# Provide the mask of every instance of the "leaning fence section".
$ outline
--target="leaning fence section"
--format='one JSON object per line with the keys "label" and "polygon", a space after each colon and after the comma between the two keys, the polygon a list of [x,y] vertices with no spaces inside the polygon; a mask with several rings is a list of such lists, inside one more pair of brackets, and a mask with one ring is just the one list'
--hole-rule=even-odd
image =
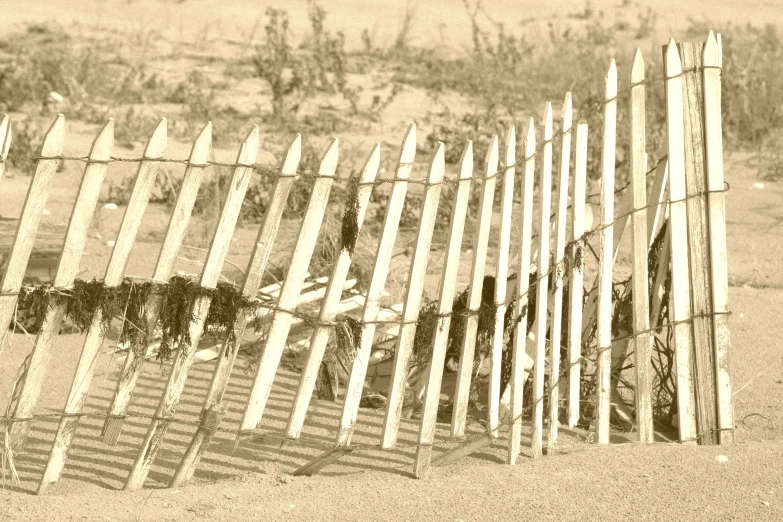
{"label": "leaning fence section", "polygon": [[[16,313],[26,305],[40,315],[40,330],[17,377],[4,419],[6,457],[22,451],[35,418],[65,317],[86,334],[38,490],[41,494],[61,477],[79,427],[109,323],[119,318],[123,360],[104,422],[101,443],[117,445],[145,359],[155,352],[174,359],[124,485],[127,490],[142,488],[176,414],[193,363],[207,359],[216,360],[195,431],[170,483],[177,487],[189,482],[218,429],[232,431],[238,444],[259,430],[286,349],[295,344],[307,352],[281,439],[290,443],[300,440],[315,390],[325,378],[335,390],[339,363],[344,379],[341,412],[333,421],[334,445],[293,473],[310,475],[363,446],[352,441],[367,392],[368,369],[379,361],[374,346],[379,335],[392,335],[391,367],[378,445],[383,450],[406,444],[397,440],[405,410],[420,409],[412,473],[424,479],[434,466],[450,463],[506,437],[509,463],[516,463],[525,445],[533,458],[557,450],[560,421],[571,429],[583,422],[599,444],[608,444],[615,420],[630,422],[642,444],[654,441],[661,402],[669,397],[680,442],[708,444],[733,441],[729,348],[725,214],[721,122],[721,51],[712,32],[705,43],[667,44],[662,75],[648,78],[640,51],[635,55],[627,89],[618,89],[618,70],[613,60],[609,66],[603,103],[583,110],[566,94],[557,131],[552,103],[545,104],[541,129],[531,117],[522,140],[511,126],[502,144],[493,136],[481,169],[474,173],[473,144],[465,143],[456,178],[447,177],[443,144],[438,145],[425,179],[410,179],[416,153],[416,126],[411,124],[403,140],[393,178],[377,179],[382,151],[375,145],[355,180],[343,215],[341,249],[322,290],[308,293],[308,271],[321,230],[338,163],[338,141],[333,139],[323,154],[282,282],[261,289],[302,154],[299,135],[290,145],[276,175],[241,287],[218,282],[251,178],[258,169],[259,129],[253,126],[240,146],[201,275],[191,279],[173,274],[211,151],[211,124],[203,127],[187,161],[166,159],[166,119],[154,130],[138,162],[135,181],[103,279],[89,282],[76,278],[102,186],[113,161],[113,121],[106,123],[85,158],[83,173],[52,284],[36,287],[23,286],[25,271],[63,149],[64,117],[58,116],[45,135],[0,285],[0,325],[16,324]],[[152,279],[128,278],[126,270],[160,165],[171,160],[186,166]],[[354,250],[375,186],[392,184],[366,292],[344,299]],[[402,302],[391,310],[382,306],[408,188],[412,183],[424,186]],[[226,393],[242,340],[251,325],[263,324],[262,351],[255,365],[248,396],[239,404]],[[649,164],[645,130],[645,89],[661,81],[665,90],[667,148],[656,165]],[[424,307],[424,286],[444,185],[450,185],[450,219],[435,302]],[[629,185],[615,186],[619,104],[630,105]],[[588,139],[601,139],[599,191],[588,197]],[[458,292],[457,275],[468,229],[472,243],[468,288]],[[0,122],[0,176],[13,141],[8,117]],[[453,394],[445,404],[441,394],[449,353],[457,362]],[[627,280],[620,280],[618,253],[628,228],[631,246]],[[450,423],[446,436],[461,442],[447,451],[435,452],[438,421]],[[587,111],[602,111],[603,129],[589,129],[583,119]],[[466,227],[472,183],[478,187],[474,227]],[[198,350],[204,331],[219,331],[222,339],[211,348]],[[225,426],[224,417],[231,406],[242,410],[239,426]],[[321,300],[318,313],[301,312],[301,303]],[[595,223],[586,203],[593,196],[600,198]],[[468,422],[482,425],[483,434],[466,438]],[[1,350],[19,330],[14,326],[3,333]],[[479,418],[475,403],[484,401]]]}

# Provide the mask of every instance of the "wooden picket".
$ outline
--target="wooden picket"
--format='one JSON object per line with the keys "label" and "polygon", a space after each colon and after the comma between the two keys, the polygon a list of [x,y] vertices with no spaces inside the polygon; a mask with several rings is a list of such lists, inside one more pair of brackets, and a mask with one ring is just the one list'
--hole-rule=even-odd
{"label": "wooden picket", "polygon": [[539,232],[539,250],[537,268],[538,280],[536,294],[536,350],[533,380],[533,415],[531,441],[531,450],[533,457],[541,456],[543,451],[543,427],[544,391],[547,321],[548,309],[547,305],[548,297],[549,272],[551,193],[552,189],[553,123],[553,116],[551,103],[547,103],[544,117],[543,152],[541,171],[541,201],[540,205],[541,221]]}
{"label": "wooden picket", "polygon": [[453,202],[450,224],[450,231],[444,259],[439,288],[438,311],[439,315],[432,343],[432,352],[426,372],[426,385],[416,452],[414,459],[414,475],[418,478],[425,478],[429,475],[432,457],[432,445],[434,441],[437,411],[439,404],[441,385],[445,362],[451,318],[449,314],[453,311],[453,301],[456,290],[457,275],[459,264],[473,168],[473,149],[472,142],[468,141],[461,158],[460,165],[459,185]]}
{"label": "wooden picket", "polygon": [[[259,304],[254,316],[266,329],[263,349],[239,426],[224,428],[236,434],[237,445],[260,425],[286,346],[306,350],[306,359],[282,437],[299,440],[333,329],[344,313],[358,314],[359,334],[333,447],[294,472],[308,476],[359,447],[352,445],[361,399],[378,374],[373,346],[378,336],[391,335],[395,342],[379,447],[385,450],[402,443],[404,400],[413,391],[413,408],[421,408],[412,466],[415,478],[429,477],[432,467],[446,465],[496,442],[508,430],[507,463],[516,464],[523,447],[522,428],[531,410],[530,456],[557,450],[560,404],[566,403],[568,428],[575,428],[582,416],[583,379],[595,379],[595,439],[602,445],[611,441],[610,411],[636,426],[641,444],[654,441],[651,359],[658,339],[673,331],[677,421],[681,442],[726,443],[734,441],[729,361],[728,288],[720,84],[722,59],[720,35],[709,34],[705,44],[669,44],[664,48],[667,154],[657,165],[648,165],[645,110],[647,84],[642,53],[636,50],[627,90],[619,91],[615,60],[609,66],[604,94],[599,223],[586,224],[588,127],[583,118],[574,128],[573,116],[582,116],[568,92],[562,105],[562,129],[555,134],[551,102],[545,105],[541,142],[537,145],[535,122],[531,117],[525,137],[521,208],[514,205],[517,147],[515,126],[508,127],[502,164],[497,136],[489,142],[483,177],[473,177],[473,143],[466,143],[455,180],[446,177],[445,144],[438,144],[426,179],[410,181],[416,150],[416,125],[411,125],[404,136],[394,178],[377,181],[381,160],[380,146],[374,145],[358,177],[345,214],[352,213],[354,233],[361,229],[375,185],[392,184],[367,293],[342,297],[357,281],[347,279],[353,251],[344,244],[327,277],[308,282],[308,270],[324,219],[337,168],[338,146],[336,138],[325,148],[282,284],[260,289],[302,155],[300,135],[290,145],[273,186],[240,291],[244,298]],[[86,162],[66,232],[52,293],[74,287],[89,229],[112,158],[113,120],[100,129],[87,158],[62,158],[65,119],[59,114],[45,135],[0,286],[0,324],[11,324],[57,164],[63,159]],[[182,486],[191,479],[230,406],[227,390],[252,312],[242,310],[219,342],[199,346],[212,299],[208,291],[195,298],[188,327],[189,342],[178,345],[162,395],[124,486],[128,490],[141,489],[172,423],[192,365],[197,361],[215,361],[196,429],[169,485]],[[15,386],[4,428],[15,451],[23,451],[66,311],[66,301],[54,299],[47,305],[37,337]],[[93,314],[38,489],[42,494],[60,479],[83,414],[105,333],[103,312],[99,307]],[[166,119],[151,134],[138,166],[135,181],[102,283],[110,289],[124,283],[126,269],[166,147]],[[173,272],[209,161],[212,127],[208,122],[192,145],[184,175],[150,283],[164,288]],[[206,289],[216,288],[259,151],[259,129],[254,126],[242,143],[198,285]],[[106,443],[116,446],[145,360],[152,354],[164,296],[152,291],[143,306],[147,342],[126,348],[101,435]],[[424,185],[422,204],[402,302],[386,310],[381,308],[409,183]],[[439,278],[433,333],[426,346],[414,346],[443,184],[454,184],[447,242]],[[485,430],[439,455],[434,451],[448,349],[459,357],[451,409],[450,437],[463,440],[476,387],[487,383]],[[630,228],[632,332],[613,333],[613,277],[625,229]],[[453,310],[472,182],[481,181],[465,310]],[[630,136],[629,189],[614,190],[619,99],[628,100]],[[618,373],[632,348],[635,400],[628,406],[617,387],[628,379]],[[584,276],[589,236],[598,236],[597,274],[593,285],[585,289]],[[11,122],[5,114],[0,120],[0,182],[11,147]],[[476,347],[481,309],[493,306],[488,346]],[[560,143],[558,199],[553,216],[553,144]],[[490,301],[483,286],[488,257],[494,259],[494,291]],[[410,372],[411,356],[427,349],[428,364],[416,374]],[[300,305],[323,300],[314,317],[301,315]],[[490,233],[494,216],[498,218],[497,249],[490,254]],[[533,245],[534,204],[541,215],[537,245]],[[522,404],[529,370],[532,375],[532,403]],[[521,223],[519,246],[511,243],[514,219]],[[462,329],[458,340],[449,334],[458,312]],[[498,174],[502,174],[499,207],[494,206]],[[648,259],[654,243],[657,266],[648,271]],[[506,332],[507,306],[513,306],[513,321]],[[519,254],[514,267],[509,267],[512,247]],[[488,378],[478,381],[488,356]],[[12,332],[3,332],[0,355]],[[669,308],[669,321],[660,317],[664,306]]]}
{"label": "wooden picket", "polygon": [[568,353],[569,359],[568,380],[569,384],[568,413],[568,427],[573,428],[577,423],[580,417],[580,390],[582,346],[582,325],[584,261],[584,254],[585,246],[582,239],[585,230],[584,219],[586,198],[588,127],[587,122],[580,122],[577,126],[575,147],[572,222],[572,248],[570,254],[573,261],[571,268],[569,292],[570,299],[569,310]]}
{"label": "wooden picket", "polygon": [[503,346],[509,257],[515,170],[514,166],[515,162],[516,136],[513,125],[508,131],[506,138],[506,146],[505,169],[501,191],[500,225],[498,241],[494,296],[495,313],[493,334],[490,355],[491,364],[488,401],[488,429],[494,438],[498,437],[499,410],[501,390],[501,367]]}
{"label": "wooden picket", "polygon": [[572,101],[570,91],[565,98],[562,111],[562,129],[558,208],[557,213],[557,232],[555,241],[554,272],[554,303],[552,323],[550,334],[550,348],[549,399],[550,403],[549,432],[547,442],[547,449],[554,449],[558,434],[559,414],[560,358],[562,323],[563,299],[563,289],[565,274],[565,246],[571,143],[572,119]]}
{"label": "wooden picket", "polygon": [[517,297],[515,311],[516,321],[513,345],[512,372],[510,387],[511,402],[510,407],[511,424],[509,438],[508,463],[515,464],[520,454],[523,404],[523,390],[527,375],[525,366],[527,337],[528,333],[529,291],[531,261],[535,160],[536,141],[535,136],[535,121],[530,117],[525,143],[525,171],[523,185],[523,203],[521,237],[517,283]]}

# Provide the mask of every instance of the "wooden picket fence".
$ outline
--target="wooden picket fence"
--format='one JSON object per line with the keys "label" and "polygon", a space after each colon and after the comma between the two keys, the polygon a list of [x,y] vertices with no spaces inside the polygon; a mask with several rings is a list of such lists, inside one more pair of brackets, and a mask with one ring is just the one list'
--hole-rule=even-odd
{"label": "wooden picket fence", "polygon": [[[403,139],[394,179],[377,180],[381,148],[375,145],[359,175],[355,203],[356,226],[361,227],[375,185],[392,184],[367,294],[341,301],[352,259],[350,250],[343,248],[321,293],[320,311],[304,345],[308,352],[283,439],[299,439],[338,313],[360,308],[359,333],[332,448],[295,472],[310,475],[353,450],[352,441],[376,335],[391,332],[396,343],[379,448],[392,449],[398,440],[408,373],[442,187],[449,182],[455,188],[438,295],[437,318],[428,362],[413,468],[416,477],[427,477],[432,466],[446,464],[507,436],[509,464],[517,462],[522,446],[523,411],[532,407],[531,453],[534,458],[557,446],[559,403],[567,404],[567,426],[574,427],[580,417],[580,384],[584,362],[596,365],[595,437],[598,444],[609,444],[611,405],[617,403],[612,368],[633,349],[635,381],[635,423],[640,443],[654,441],[650,362],[655,334],[673,329],[679,438],[681,442],[724,443],[733,441],[731,389],[728,364],[727,273],[721,121],[721,54],[719,40],[711,33],[706,44],[669,44],[664,51],[668,150],[663,161],[648,170],[645,135],[645,72],[641,53],[636,53],[628,91],[618,92],[615,61],[608,69],[604,113],[599,225],[585,230],[588,128],[586,122],[575,123],[570,92],[563,103],[561,132],[554,133],[552,104],[545,105],[542,140],[531,117],[524,140],[524,158],[517,158],[516,129],[509,127],[502,149],[494,136],[481,175],[474,176],[472,143],[466,143],[456,179],[445,179],[444,145],[440,143],[425,180],[410,180],[416,151],[416,125],[411,125]],[[270,322],[237,434],[250,433],[260,425],[293,324],[302,319],[295,312],[307,294],[303,291],[337,168],[338,142],[333,139],[323,156],[283,283],[275,288],[260,289],[300,160],[302,143],[298,135],[288,150],[274,184],[240,292],[253,300],[262,289],[278,296],[267,311]],[[461,251],[472,182],[479,180],[480,190],[465,320],[450,429],[451,438],[465,438],[478,324],[497,184],[500,192],[500,220],[494,270],[495,325],[491,345],[486,431],[433,458],[437,418]],[[0,288],[0,325],[11,324],[42,212],[63,151],[64,117],[59,115],[45,136]],[[190,344],[179,345],[157,408],[126,481],[125,490],[141,489],[175,415],[191,366],[204,354],[197,350],[211,302],[210,293],[196,298],[189,327]],[[89,228],[112,157],[113,123],[109,120],[91,146],[52,287],[68,290],[76,279]],[[36,411],[66,307],[55,302],[49,306],[6,417],[6,452],[22,450]],[[225,341],[211,351],[215,365],[196,431],[171,481],[172,487],[188,483],[230,404],[225,392],[239,351],[231,339],[242,339],[249,318],[241,313]],[[105,335],[100,309],[92,318],[38,491],[42,493],[60,478],[81,419]],[[147,142],[103,281],[106,287],[120,286],[167,145],[166,123],[163,119]],[[217,285],[257,157],[260,131],[254,126],[240,146],[229,187],[198,284],[209,289]],[[210,153],[211,127],[208,123],[194,144],[151,281],[165,284],[172,276]],[[397,317],[381,307],[403,206],[410,183],[422,183],[424,193],[402,306]],[[613,339],[613,270],[624,229],[631,229],[633,332]],[[103,431],[103,441],[116,445],[146,354],[127,349]],[[615,194],[617,103],[629,103],[631,132],[630,187]],[[513,306],[511,378],[507,391],[500,388],[506,307]],[[593,285],[585,289],[586,239],[598,237],[598,271]],[[161,296],[153,292],[146,303],[145,316],[152,332],[161,312]],[[9,152],[11,128],[6,117],[0,125],[0,176]],[[664,239],[654,274],[648,274],[648,250],[665,225]],[[552,203],[554,141],[560,142],[559,199]],[[510,266],[512,222],[522,222],[517,266]],[[517,170],[522,174],[521,217],[512,213]],[[533,404],[523,405],[523,385],[532,370]],[[661,303],[669,265],[671,269],[671,303]],[[564,339],[566,362],[546,341]],[[533,235],[534,198],[542,216],[536,239]],[[662,305],[670,309],[669,323],[656,324]],[[543,415],[548,366],[548,418]],[[535,285],[535,301],[527,304],[531,284]],[[534,346],[532,359],[525,354],[527,344]]]}

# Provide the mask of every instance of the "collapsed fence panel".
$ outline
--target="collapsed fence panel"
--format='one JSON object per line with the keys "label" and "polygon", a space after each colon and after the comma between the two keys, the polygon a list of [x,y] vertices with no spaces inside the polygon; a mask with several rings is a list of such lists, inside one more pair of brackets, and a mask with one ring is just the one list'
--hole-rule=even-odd
{"label": "collapsed fence panel", "polygon": [[[90,411],[85,404],[109,320],[121,319],[120,341],[127,349],[102,432],[103,441],[116,446],[144,361],[156,350],[174,357],[168,379],[124,486],[131,491],[142,487],[172,422],[192,365],[198,361],[215,361],[195,431],[169,484],[178,487],[189,482],[219,428],[236,435],[236,443],[259,429],[286,348],[304,348],[305,359],[282,440],[309,442],[301,435],[320,373],[329,368],[338,349],[348,356],[350,370],[333,448],[294,472],[309,475],[359,449],[413,447],[413,475],[425,479],[432,470],[493,444],[508,430],[507,462],[516,464],[526,442],[522,427],[530,411],[530,454],[535,457],[556,450],[562,402],[569,428],[594,423],[598,443],[610,442],[610,412],[637,428],[639,442],[653,442],[662,398],[651,393],[669,332],[673,330],[674,397],[680,441],[706,443],[733,441],[730,381],[724,188],[720,112],[720,45],[712,33],[705,44],[677,46],[673,39],[665,49],[667,156],[648,166],[645,133],[645,90],[649,84],[640,52],[635,55],[628,89],[618,92],[616,64],[610,62],[604,99],[594,110],[603,112],[599,223],[592,224],[587,202],[588,128],[582,119],[573,133],[573,116],[583,117],[566,94],[561,115],[562,128],[555,133],[551,103],[545,106],[542,141],[537,147],[534,120],[530,119],[525,142],[521,205],[515,206],[516,138],[513,125],[507,132],[502,164],[496,136],[489,143],[483,176],[473,177],[473,145],[466,144],[455,179],[447,179],[443,144],[438,145],[426,179],[410,179],[416,152],[416,126],[411,124],[403,140],[394,178],[375,180],[382,159],[377,144],[351,185],[343,216],[341,245],[328,277],[317,279],[328,286],[305,294],[309,265],[322,229],[337,166],[337,140],[331,142],[322,158],[282,284],[260,289],[302,155],[299,135],[292,143],[274,182],[241,289],[230,288],[239,305],[220,327],[220,341],[195,354],[220,289],[218,281],[255,165],[260,140],[255,126],[241,145],[231,182],[199,281],[189,282],[182,334],[167,339],[167,292],[178,283],[172,275],[196,201],[211,148],[211,125],[207,124],[194,142],[189,161],[164,160],[166,122],[159,123],[139,161],[134,188],[99,290],[123,296],[122,311],[90,308],[83,330],[87,334],[38,490],[42,494],[61,477],[80,419]],[[44,295],[41,331],[17,381],[5,421],[6,432],[19,452],[32,422],[60,325],[81,283],[76,278],[90,223],[112,158],[113,122],[102,128],[87,158],[62,158],[63,118],[59,115],[47,134],[22,211],[0,294],[0,321],[12,322],[20,293]],[[85,166],[52,287],[24,288],[23,279],[57,163],[65,159],[83,160]],[[187,164],[152,279],[130,278],[125,272],[161,161]],[[343,298],[354,249],[375,185],[392,184],[367,293]],[[377,392],[367,367],[381,360],[378,337],[389,335],[395,341],[379,444],[352,444],[363,397]],[[410,183],[424,185],[418,226],[410,249],[403,303],[381,309]],[[220,427],[230,406],[227,389],[250,320],[265,328],[264,344],[239,426]],[[425,282],[443,184],[453,184],[448,237],[435,302],[426,303]],[[473,180],[480,182],[468,288],[455,299]],[[618,124],[630,125],[630,184],[615,190]],[[469,421],[483,432],[439,455],[434,446],[440,417],[450,413],[452,439],[464,439]],[[584,288],[585,255],[593,235],[598,236],[597,273],[591,287]],[[629,279],[617,281],[628,263],[618,255],[625,228],[632,229]],[[6,117],[0,123],[0,170],[10,145],[11,128]],[[415,444],[405,440],[404,421],[420,410]],[[335,328],[350,328],[348,346],[329,346]],[[441,392],[449,369],[455,373],[454,391],[447,405]],[[126,315],[130,304],[142,335],[128,337]],[[617,118],[617,100],[628,94],[629,121]],[[554,143],[560,144],[559,177],[552,180]],[[298,306],[323,299],[319,312],[311,316]],[[533,210],[541,211],[536,249],[533,244]],[[531,404],[523,405],[529,370],[532,375]],[[512,243],[515,219],[522,223],[518,247]],[[130,303],[142,283],[155,289]],[[493,218],[497,218],[497,243],[489,244]],[[503,173],[497,207],[495,190],[499,173]],[[553,181],[559,191],[553,215]],[[490,258],[494,263],[492,276],[484,275]],[[164,331],[162,342],[155,342],[159,325]],[[520,256],[511,267],[512,248]]]}

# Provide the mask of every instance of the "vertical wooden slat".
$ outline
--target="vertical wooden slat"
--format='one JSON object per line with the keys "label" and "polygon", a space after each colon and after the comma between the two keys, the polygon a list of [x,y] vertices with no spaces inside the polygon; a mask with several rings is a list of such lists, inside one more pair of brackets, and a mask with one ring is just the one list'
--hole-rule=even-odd
{"label": "vertical wooden slat", "polygon": [[[319,314],[319,323],[315,328],[310,341],[310,348],[307,361],[304,367],[286,430],[286,436],[292,438],[299,437],[316,382],[319,369],[321,365],[332,328],[328,324],[334,320],[339,310],[343,284],[348,274],[352,260],[351,253],[346,249],[342,249],[335,262]],[[380,161],[380,146],[375,145],[366,162],[359,177],[359,184],[357,195],[357,226],[360,231],[366,213]]]}
{"label": "vertical wooden slat", "polygon": [[584,224],[586,195],[588,124],[582,120],[577,126],[576,135],[573,204],[572,247],[570,254],[574,262],[571,267],[571,272],[569,280],[569,294],[570,298],[568,343],[569,369],[568,427],[572,428],[576,425],[580,417],[580,396],[582,344],[582,313],[584,289],[583,285],[584,269],[584,242],[583,237],[585,230]]}
{"label": "vertical wooden slat", "polygon": [[[66,288],[71,286],[79,270],[79,266],[87,234],[105,176],[113,144],[113,121],[109,120],[93,143],[63,244],[63,248],[53,284],[55,288]],[[65,309],[65,303],[55,301],[48,306],[32,351],[28,367],[21,384],[19,399],[12,418],[21,419],[14,423],[11,432],[12,444],[17,448],[22,448],[30,425],[26,419],[33,415],[51,357],[51,347],[59,331]]]}
{"label": "vertical wooden slat", "polygon": [[481,305],[483,284],[493,207],[498,164],[498,138],[494,135],[487,153],[484,184],[479,203],[480,213],[475,232],[473,250],[474,254],[469,285],[464,333],[453,401],[451,437],[461,437],[465,435],[465,428],[472,373],[473,369],[478,322],[478,312]]}
{"label": "vertical wooden slat", "polygon": [[[171,276],[183,241],[185,236],[202,178],[204,169],[210,155],[212,135],[212,125],[208,122],[194,142],[180,189],[161,248],[153,275],[153,280],[157,282],[167,281]],[[154,333],[164,296],[158,292],[152,292],[144,306],[145,319],[149,336],[145,345],[128,351],[117,383],[117,387],[102,430],[103,441],[113,446],[117,443],[130,401],[141,371],[147,347],[153,342]]]}
{"label": "vertical wooden slat", "polygon": [[685,165],[688,225],[687,229],[693,328],[693,372],[697,426],[700,444],[718,444],[718,430],[714,338],[711,319],[709,315],[712,311],[712,293],[711,289],[708,216],[709,212],[707,198],[703,197],[707,182],[706,176],[703,115],[704,107],[702,75],[694,71],[702,67],[703,44],[699,42],[687,42],[679,44],[683,70],[690,71],[682,77],[683,89],[685,148]]}
{"label": "vertical wooden slat", "polygon": [[720,47],[711,31],[703,51],[704,118],[708,201],[709,242],[711,265],[711,277],[713,308],[712,326],[714,331],[716,386],[719,438],[721,444],[732,443],[734,439],[734,427],[729,358],[730,336],[728,324],[728,290],[725,199],[723,192],[724,186],[721,105],[721,64]]}
{"label": "vertical wooden slat", "polygon": [[520,453],[523,404],[523,393],[526,376],[525,369],[528,315],[530,270],[531,264],[533,208],[536,142],[534,118],[530,118],[525,141],[525,170],[523,188],[521,242],[517,280],[515,314],[516,322],[514,334],[512,364],[510,413],[511,419],[509,441],[508,464],[515,464]]}
{"label": "vertical wooden slat", "polygon": [[549,431],[547,442],[548,449],[554,449],[557,439],[559,418],[560,357],[562,324],[563,298],[563,287],[565,275],[564,257],[565,253],[567,211],[572,127],[572,101],[570,91],[565,98],[562,111],[562,142],[559,187],[559,202],[557,220],[557,230],[554,263],[555,261],[554,302],[552,325],[550,333],[551,344],[550,355],[550,376],[549,380],[550,404]]}
{"label": "vertical wooden slat", "polygon": [[636,413],[639,441],[643,443],[652,443],[654,437],[652,411],[650,365],[654,337],[649,333],[649,297],[648,262],[647,252],[649,247],[647,214],[649,209],[644,209],[647,203],[646,185],[645,136],[645,111],[644,62],[640,49],[637,49],[631,73],[630,115],[631,119],[631,186],[633,193],[633,203],[635,211],[632,216],[633,261],[632,284],[634,333],[634,342],[636,385]]}
{"label": "vertical wooden slat", "polygon": [[[64,134],[64,116],[60,113],[53,122],[44,137],[36,170],[30,183],[7,264],[6,271],[0,284],[0,325],[9,325],[14,315],[17,300],[40,221],[42,212],[47,201],[51,184],[62,154]],[[3,326],[0,338],[0,356],[11,332]]]}
{"label": "vertical wooden slat", "polygon": [[12,136],[9,118],[7,114],[2,114],[2,120],[0,120],[0,181],[4,173],[8,154],[12,140]]}
{"label": "vertical wooden slat", "polygon": [[692,441],[696,435],[695,403],[693,386],[691,357],[692,347],[692,325],[687,321],[691,318],[690,285],[688,258],[687,218],[685,174],[684,115],[683,101],[682,70],[680,56],[673,37],[665,50],[667,122],[670,199],[671,259],[672,259],[671,278],[674,331],[679,436],[681,441]]}
{"label": "vertical wooden slat", "polygon": [[[170,485],[172,487],[184,485],[189,481],[218,426],[226,409],[224,396],[238,352],[238,344],[244,335],[249,318],[246,314],[240,313],[232,328],[233,334],[227,333],[216,358],[216,364],[200,415],[201,423],[183,457]],[[284,207],[296,174],[296,170],[301,156],[301,138],[298,134],[286,153],[280,175],[276,179],[263,221],[259,229],[241,292],[246,297],[254,297],[261,292],[269,292],[269,287],[258,290],[281,222]],[[277,297],[280,290],[278,284]]]}
{"label": "vertical wooden slat", "polygon": [[240,428],[242,430],[253,430],[260,421],[264,411],[290,328],[293,317],[292,313],[295,309],[322,223],[337,164],[338,154],[338,141],[333,139],[322,159],[319,170],[319,176],[315,181],[283,286],[275,315],[269,330]]}
{"label": "vertical wooden slat", "polygon": [[450,221],[450,231],[445,253],[439,288],[438,321],[434,329],[434,337],[432,343],[432,353],[427,370],[427,381],[414,464],[414,474],[416,478],[427,478],[431,469],[432,445],[434,441],[436,421],[448,341],[451,318],[448,314],[452,312],[457,280],[466,215],[468,210],[473,164],[473,151],[472,142],[468,141],[462,154],[459,181],[452,209]]}
{"label": "vertical wooden slat", "polygon": [[533,380],[533,421],[531,437],[531,451],[534,458],[542,455],[543,431],[544,391],[547,320],[548,310],[547,306],[548,296],[548,274],[550,267],[550,227],[553,149],[552,145],[553,129],[553,117],[551,103],[547,103],[544,119],[543,152],[541,175],[541,204],[540,208],[541,216],[541,223],[539,233],[539,251],[537,271],[538,278],[536,298],[536,320],[537,324],[536,339],[536,353]]}
{"label": "vertical wooden slat", "polygon": [[376,327],[374,323],[377,319],[380,311],[380,300],[384,290],[392,256],[400,218],[407,190],[406,180],[410,177],[416,150],[416,125],[411,124],[403,140],[393,187],[389,199],[381,237],[376,255],[376,261],[368,290],[362,317],[361,333],[358,349],[352,366],[342,410],[340,424],[336,437],[336,445],[348,447],[354,430]]}
{"label": "vertical wooden slat", "polygon": [[613,231],[614,211],[615,162],[616,140],[617,74],[615,61],[612,59],[606,80],[606,90],[604,106],[604,116],[602,162],[601,219],[602,230],[599,256],[599,275],[597,329],[597,392],[596,423],[597,439],[599,444],[607,444],[609,440],[610,395],[612,314],[612,277],[614,257]]}
{"label": "vertical wooden slat", "polygon": [[491,365],[488,402],[488,416],[487,420],[489,432],[497,439],[498,431],[500,396],[503,391],[501,387],[501,373],[504,332],[510,241],[511,232],[516,153],[516,138],[515,129],[512,125],[507,132],[506,141],[505,169],[501,191],[500,223],[498,241],[494,296],[495,314],[494,331],[491,343],[490,361]]}
{"label": "vertical wooden slat", "polygon": [[[39,494],[44,493],[48,485],[57,481],[64,467],[68,452],[80,420],[80,413],[89,391],[97,360],[99,350],[104,341],[103,316],[102,310],[98,309],[94,314],[78,361],[76,370],[46,468],[38,489]],[[162,156],[167,145],[166,120],[163,118],[149,140],[133,188],[104,277],[104,284],[108,287],[116,287],[122,283],[124,271],[134,244],[157,172],[159,163],[156,159]],[[78,270],[78,260],[73,268]]]}
{"label": "vertical wooden slat", "polygon": [[412,255],[406,287],[402,320],[396,344],[388,393],[387,405],[381,437],[381,448],[387,449],[393,446],[396,442],[402,412],[408,367],[412,351],[427,270],[427,266],[445,169],[444,145],[440,142],[429,171],[417,233],[416,241]]}
{"label": "vertical wooden slat", "polygon": [[[211,295],[197,297],[192,309],[192,317],[188,327],[189,331],[190,343],[181,345],[173,363],[167,383],[152,422],[145,437],[123,489],[133,491],[141,488],[163,440],[174,414],[201,336],[211,301]],[[200,285],[205,288],[215,288],[219,278],[224,260],[228,250],[244,196],[251,176],[254,171],[253,165],[258,154],[259,140],[258,126],[254,126],[241,145],[230,186],[207,256],[200,279]]]}

